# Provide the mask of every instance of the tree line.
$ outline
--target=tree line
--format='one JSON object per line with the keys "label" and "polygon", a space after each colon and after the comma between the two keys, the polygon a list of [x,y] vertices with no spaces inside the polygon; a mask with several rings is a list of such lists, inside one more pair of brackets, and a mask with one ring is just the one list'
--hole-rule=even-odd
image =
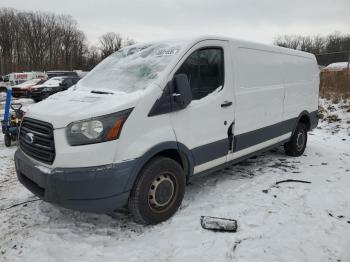
{"label": "tree line", "polygon": [[309,52],[315,54],[319,65],[327,65],[331,63],[338,62],[344,62],[349,60],[350,50],[350,35],[336,32],[326,36],[312,36],[290,35],[279,36],[274,40],[274,44],[280,46],[303,51]]}
{"label": "tree line", "polygon": [[[0,8],[0,76],[11,72],[32,71],[65,70],[71,70],[75,69],[86,70],[90,70],[105,57],[125,46],[135,43],[132,39],[125,38],[118,34],[113,32],[109,32],[101,35],[97,46],[89,45],[85,33],[79,29],[77,21],[68,15],[60,15],[44,12],[19,11],[14,9],[6,8]],[[338,33],[334,33],[327,36],[312,36],[290,35],[279,36],[274,40],[274,44],[280,46],[305,51],[315,54],[320,65],[327,65],[333,62],[348,61],[350,53],[350,35],[345,35]]]}
{"label": "tree line", "polygon": [[124,38],[119,34],[112,32],[106,33],[99,38],[99,42],[97,46],[89,45],[86,36],[83,31],[79,30],[77,21],[68,15],[60,15],[44,12],[24,12],[13,9],[5,8],[0,8],[0,75],[8,74],[12,72],[31,71],[68,70],[80,69],[81,70],[90,70],[105,57],[125,46],[135,43],[132,39]]}

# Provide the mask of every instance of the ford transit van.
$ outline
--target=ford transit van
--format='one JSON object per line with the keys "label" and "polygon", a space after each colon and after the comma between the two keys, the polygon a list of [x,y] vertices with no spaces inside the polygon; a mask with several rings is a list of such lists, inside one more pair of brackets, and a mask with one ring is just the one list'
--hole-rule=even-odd
{"label": "ford transit van", "polygon": [[19,137],[19,147],[15,154],[16,169],[19,181],[32,192],[43,200],[69,208],[85,211],[105,213],[121,207],[128,207],[136,221],[145,224],[154,224],[170,218],[180,206],[184,195],[186,182],[197,174],[212,172],[277,146],[284,145],[286,154],[294,157],[302,155],[307,143],[307,132],[317,126],[319,71],[315,57],[309,53],[221,37],[202,37],[186,41],[169,41],[138,44],[121,49],[104,60],[74,86],[30,107],[22,122]]}

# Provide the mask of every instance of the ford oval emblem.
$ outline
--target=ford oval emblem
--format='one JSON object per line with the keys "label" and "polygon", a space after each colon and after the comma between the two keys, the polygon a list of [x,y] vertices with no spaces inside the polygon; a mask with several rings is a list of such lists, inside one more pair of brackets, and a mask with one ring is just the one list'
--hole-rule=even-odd
{"label": "ford oval emblem", "polygon": [[34,134],[32,133],[26,133],[25,135],[25,139],[28,143],[33,144],[34,142]]}

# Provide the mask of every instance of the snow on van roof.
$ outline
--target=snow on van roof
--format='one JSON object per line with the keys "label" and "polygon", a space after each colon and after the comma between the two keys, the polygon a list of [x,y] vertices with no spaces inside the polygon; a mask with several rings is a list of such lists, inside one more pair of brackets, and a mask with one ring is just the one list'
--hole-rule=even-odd
{"label": "snow on van roof", "polygon": [[189,42],[183,41],[165,41],[161,42],[155,42],[131,45],[114,53],[105,59],[98,65],[80,81],[78,83],[76,88],[82,90],[89,90],[108,89],[114,91],[129,93],[145,89],[153,82],[159,78],[162,71],[164,71],[179,54],[182,49]]}

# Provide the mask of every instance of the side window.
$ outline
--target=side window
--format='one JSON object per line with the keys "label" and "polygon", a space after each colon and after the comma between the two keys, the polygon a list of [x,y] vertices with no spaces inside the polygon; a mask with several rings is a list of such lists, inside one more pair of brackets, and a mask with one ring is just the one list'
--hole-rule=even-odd
{"label": "side window", "polygon": [[177,74],[183,73],[187,75],[191,85],[192,93],[193,100],[197,100],[202,98],[206,96],[211,93],[219,87],[223,85],[224,79],[224,65],[223,50],[220,48],[208,48],[204,49],[201,49],[194,52],[188,57],[180,68],[177,72]]}

